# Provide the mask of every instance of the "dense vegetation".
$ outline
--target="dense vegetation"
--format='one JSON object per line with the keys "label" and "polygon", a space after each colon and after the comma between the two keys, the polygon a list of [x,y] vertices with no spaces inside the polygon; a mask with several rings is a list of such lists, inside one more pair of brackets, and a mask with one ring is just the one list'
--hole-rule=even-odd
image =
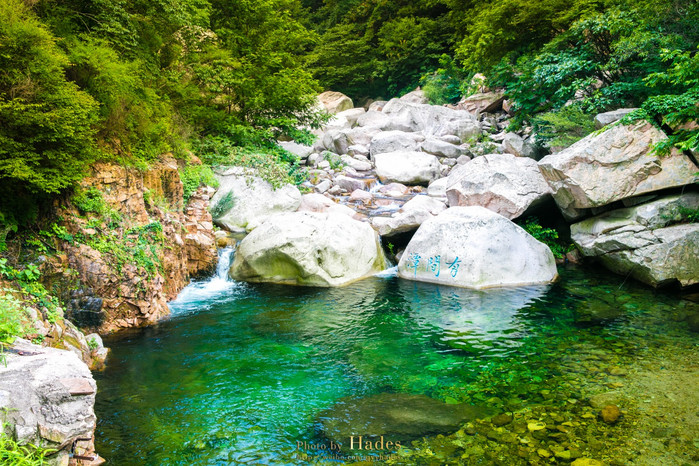
{"label": "dense vegetation", "polygon": [[305,142],[311,138],[306,128],[317,126],[323,119],[313,105],[313,95],[324,88],[345,92],[360,103],[369,98],[390,98],[422,85],[435,103],[454,102],[472,90],[471,79],[477,72],[485,75],[488,87],[504,89],[515,111],[514,125],[533,125],[542,141],[565,146],[590,131],[593,113],[626,105],[644,108],[633,117],[644,117],[675,131],[664,147],[697,148],[699,133],[686,123],[695,120],[699,111],[699,3],[680,0],[468,0],[262,0],[258,1],[176,0],[4,0],[0,8],[0,240],[34,217],[42,201],[71,190],[91,162],[105,159],[144,168],[160,154],[168,152],[185,161],[192,150],[208,165],[227,161],[272,167],[277,179],[299,180],[288,155],[273,144],[281,134]]}

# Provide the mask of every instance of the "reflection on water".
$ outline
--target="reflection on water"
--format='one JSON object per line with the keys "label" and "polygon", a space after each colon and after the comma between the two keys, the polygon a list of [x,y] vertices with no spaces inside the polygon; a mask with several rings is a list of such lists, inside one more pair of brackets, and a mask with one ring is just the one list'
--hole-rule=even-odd
{"label": "reflection on water", "polygon": [[[325,289],[227,282],[224,271],[216,279],[191,285],[172,303],[173,317],[152,328],[128,332],[106,340],[112,351],[106,371],[96,374],[99,388],[96,407],[99,421],[96,436],[100,454],[120,465],[169,464],[300,464],[293,456],[297,440],[318,440],[314,426],[317,415],[345,396],[363,397],[385,392],[423,394],[443,400],[472,387],[485,372],[508,377],[513,380],[542,377],[557,369],[544,365],[542,353],[572,340],[585,341],[594,331],[576,324],[575,317],[599,296],[627,311],[627,317],[674,307],[678,299],[627,284],[622,287],[614,275],[593,276],[578,270],[562,271],[562,280],[554,285],[478,291],[401,280],[389,273],[341,288]],[[599,328],[618,339],[635,339],[635,321],[630,317],[609,321]],[[645,328],[645,334],[666,331]],[[516,389],[526,394],[526,384]]]}

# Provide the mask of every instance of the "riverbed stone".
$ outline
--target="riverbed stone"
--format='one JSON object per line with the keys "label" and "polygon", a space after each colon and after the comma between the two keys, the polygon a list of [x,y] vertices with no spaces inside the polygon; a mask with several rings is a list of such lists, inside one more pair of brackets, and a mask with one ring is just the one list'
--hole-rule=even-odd
{"label": "riverbed stone", "polygon": [[480,205],[511,219],[517,218],[524,214],[527,210],[545,201],[551,195],[551,189],[539,170],[537,163],[532,159],[524,157],[517,157],[511,154],[488,154],[474,159],[464,165],[457,165],[448,177],[446,193],[450,206],[459,206]]}
{"label": "riverbed stone", "polygon": [[466,422],[474,419],[487,417],[490,411],[486,408],[464,404],[447,404],[424,395],[383,393],[363,398],[348,398],[342,399],[329,409],[318,416],[324,434],[330,439],[345,446],[349,446],[350,437],[354,436],[355,442],[360,434],[365,439],[374,439],[383,436],[385,441],[399,441],[403,443],[426,435],[447,434],[455,431]]}
{"label": "riverbed stone", "polygon": [[378,236],[369,224],[355,220],[348,216],[337,213],[295,212],[270,216],[242,240],[230,270],[232,279],[255,282],[267,282],[298,285],[330,287],[345,285],[382,271],[385,267],[385,260]]}
{"label": "riverbed stone", "polygon": [[378,154],[374,156],[377,176],[384,183],[393,181],[410,185],[415,185],[419,184],[426,185],[431,181],[440,177],[440,165],[437,157],[423,152],[409,151],[397,151]]}
{"label": "riverbed stone", "polygon": [[520,227],[504,217],[483,207],[473,206],[469,207],[452,207],[423,223],[410,241],[398,265],[398,273],[400,277],[413,280],[478,289],[505,286],[518,286],[551,283],[557,275],[554,257],[549,248],[535,239]]}
{"label": "riverbed stone", "polygon": [[675,150],[666,155],[660,156],[654,152],[652,146],[667,138],[664,134],[645,120],[634,124],[612,126],[599,134],[593,133],[560,152],[546,156],[539,163],[540,169],[553,190],[553,196],[564,215],[569,219],[577,219],[584,215],[586,209],[603,206],[615,201],[663,189],[691,184],[699,180],[696,174],[699,169],[687,156]]}
{"label": "riverbed stone", "polygon": [[301,194],[298,187],[288,184],[276,189],[268,182],[257,176],[255,171],[239,167],[233,167],[217,171],[216,176],[219,182],[219,189],[213,197],[210,202],[214,223],[223,228],[230,231],[245,231],[249,224],[258,223],[261,219],[270,215],[282,212],[293,212],[299,207],[301,200]]}

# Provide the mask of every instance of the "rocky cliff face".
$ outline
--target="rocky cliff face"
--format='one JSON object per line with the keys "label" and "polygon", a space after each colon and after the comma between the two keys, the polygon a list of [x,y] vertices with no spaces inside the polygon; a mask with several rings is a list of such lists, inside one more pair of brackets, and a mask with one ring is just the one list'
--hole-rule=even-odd
{"label": "rocky cliff face", "polygon": [[66,316],[80,327],[104,334],[123,328],[149,325],[169,314],[167,305],[188,282],[190,276],[198,274],[215,265],[216,253],[211,216],[208,212],[208,202],[212,194],[211,188],[201,187],[191,197],[187,206],[183,206],[183,185],[179,175],[177,161],[171,157],[165,156],[147,172],[105,163],[94,164],[91,175],[82,181],[83,201],[64,202],[57,210],[69,235],[60,246],[64,253],[64,263],[47,267],[44,274],[52,289],[67,303]]}

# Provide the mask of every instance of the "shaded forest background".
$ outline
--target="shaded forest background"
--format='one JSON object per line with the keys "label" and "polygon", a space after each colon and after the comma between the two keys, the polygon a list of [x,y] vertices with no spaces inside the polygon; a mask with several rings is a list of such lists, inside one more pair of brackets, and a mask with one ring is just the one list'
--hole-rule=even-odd
{"label": "shaded forest background", "polygon": [[206,164],[260,162],[248,155],[257,152],[294,175],[294,158],[274,144],[280,136],[310,143],[310,132],[327,118],[314,106],[316,94],[326,89],[344,92],[358,103],[399,96],[420,85],[434,104],[452,103],[475,91],[471,79],[477,72],[486,76],[488,86],[504,89],[514,108],[513,126],[532,125],[543,135],[587,126],[596,112],[621,107],[642,107],[648,119],[676,130],[668,143],[685,150],[699,147],[699,132],[681,124],[697,120],[699,96],[699,2],[682,0],[397,0],[1,0],[0,13],[0,239],[36,218],[44,201],[71,191],[90,163],[100,159],[143,168],[167,151],[186,162],[193,153]]}

